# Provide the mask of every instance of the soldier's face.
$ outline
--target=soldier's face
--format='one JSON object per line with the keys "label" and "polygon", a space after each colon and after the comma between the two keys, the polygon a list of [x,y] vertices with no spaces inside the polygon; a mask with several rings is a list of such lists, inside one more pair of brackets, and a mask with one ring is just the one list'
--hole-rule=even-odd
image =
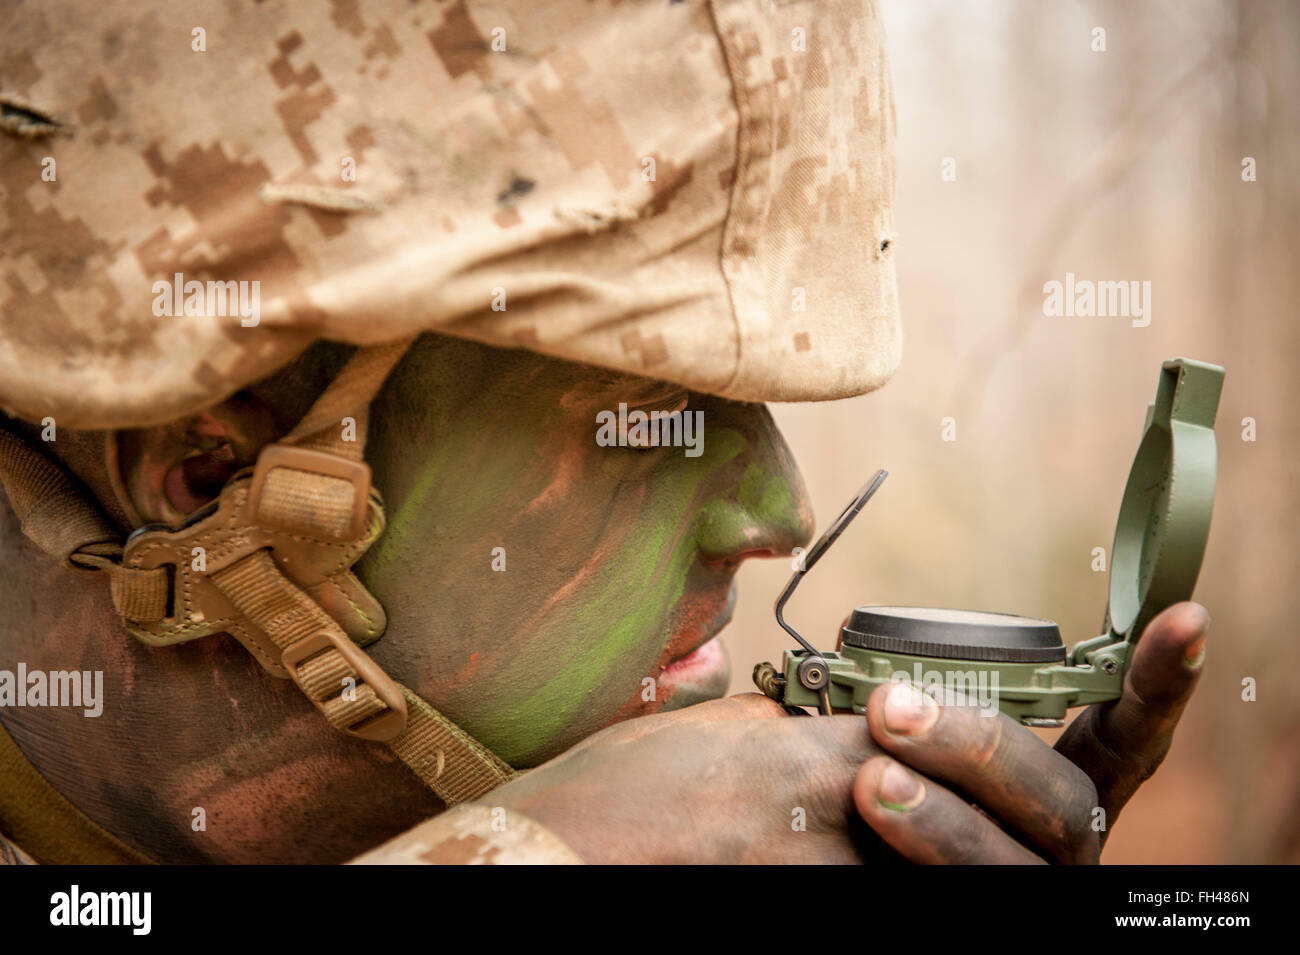
{"label": "soldier's face", "polygon": [[[787,555],[811,534],[811,514],[800,474],[765,408],[686,393],[672,386],[517,351],[500,350],[440,337],[425,337],[403,362],[372,410],[368,457],[388,506],[389,528],[357,569],[388,610],[388,635],[371,649],[375,658],[513,765],[538,764],[614,720],[693,703],[725,693],[729,679],[728,659],[716,635],[731,617],[736,565],[749,555]],[[628,409],[673,410],[683,400],[702,433],[694,433],[695,448],[601,446],[597,414]]]}

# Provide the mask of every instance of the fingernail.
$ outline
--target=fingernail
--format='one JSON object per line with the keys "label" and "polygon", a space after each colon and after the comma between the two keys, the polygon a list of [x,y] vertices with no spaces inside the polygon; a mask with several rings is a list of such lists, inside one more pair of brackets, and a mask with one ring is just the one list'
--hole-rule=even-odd
{"label": "fingernail", "polygon": [[1202,629],[1201,635],[1184,649],[1184,654],[1188,665],[1193,668],[1197,668],[1203,663],[1205,656],[1205,646],[1211,621],[1207,613]]}
{"label": "fingernail", "polygon": [[923,801],[925,794],[924,789],[918,777],[906,770],[897,763],[891,762],[882,774],[878,790],[878,802],[884,807],[892,811],[905,813],[913,810]]}
{"label": "fingernail", "polygon": [[884,720],[886,729],[895,734],[902,735],[915,735],[928,731],[939,718],[939,706],[933,699],[909,683],[899,682],[889,692],[885,702]]}

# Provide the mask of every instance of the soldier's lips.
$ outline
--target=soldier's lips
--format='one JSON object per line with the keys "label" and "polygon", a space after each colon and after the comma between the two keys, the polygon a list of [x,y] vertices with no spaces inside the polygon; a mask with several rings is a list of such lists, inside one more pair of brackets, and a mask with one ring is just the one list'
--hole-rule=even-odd
{"label": "soldier's lips", "polygon": [[689,683],[695,684],[715,678],[720,671],[729,677],[729,660],[728,655],[720,637],[714,637],[686,656],[666,666],[659,677],[659,682],[681,685]]}
{"label": "soldier's lips", "polygon": [[717,634],[730,622],[735,605],[736,593],[735,583],[731,580],[725,591],[720,607],[704,626],[697,626],[687,646],[692,648],[664,665],[656,680],[671,703],[669,709],[726,695],[730,680],[730,661],[726,650]]}

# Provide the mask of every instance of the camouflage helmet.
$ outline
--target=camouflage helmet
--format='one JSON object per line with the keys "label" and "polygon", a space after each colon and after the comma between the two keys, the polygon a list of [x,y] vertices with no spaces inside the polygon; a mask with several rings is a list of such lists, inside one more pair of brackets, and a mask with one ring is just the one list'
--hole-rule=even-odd
{"label": "camouflage helmet", "polygon": [[203,409],[289,362],[317,338],[372,345],[432,330],[617,369],[740,400],[810,400],[856,395],[883,384],[901,358],[891,241],[895,117],[880,18],[874,2],[545,3],[441,4],[203,0],[180,11],[164,0],[90,6],[65,0],[20,0],[7,11],[0,59],[0,407],[17,416],[78,428],[123,428],[161,423]]}

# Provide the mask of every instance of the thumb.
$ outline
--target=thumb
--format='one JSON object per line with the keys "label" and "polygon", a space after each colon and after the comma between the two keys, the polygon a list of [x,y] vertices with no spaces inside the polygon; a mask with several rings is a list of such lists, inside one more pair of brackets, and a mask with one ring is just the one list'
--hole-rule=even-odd
{"label": "thumb", "polygon": [[1176,604],[1167,608],[1150,622],[1139,640],[1125,680],[1124,695],[1121,702],[1131,697],[1148,716],[1171,711],[1180,711],[1190,697],[1200,674],[1210,622],[1209,614],[1202,605],[1190,601]]}
{"label": "thumb", "polygon": [[1155,771],[1168,751],[1178,720],[1196,685],[1203,664],[1210,617],[1202,605],[1184,601],[1167,608],[1149,623],[1137,644],[1118,700],[1090,707],[1067,728],[1055,748],[1086,772],[1097,786],[1102,805],[1115,815],[1141,783]]}

